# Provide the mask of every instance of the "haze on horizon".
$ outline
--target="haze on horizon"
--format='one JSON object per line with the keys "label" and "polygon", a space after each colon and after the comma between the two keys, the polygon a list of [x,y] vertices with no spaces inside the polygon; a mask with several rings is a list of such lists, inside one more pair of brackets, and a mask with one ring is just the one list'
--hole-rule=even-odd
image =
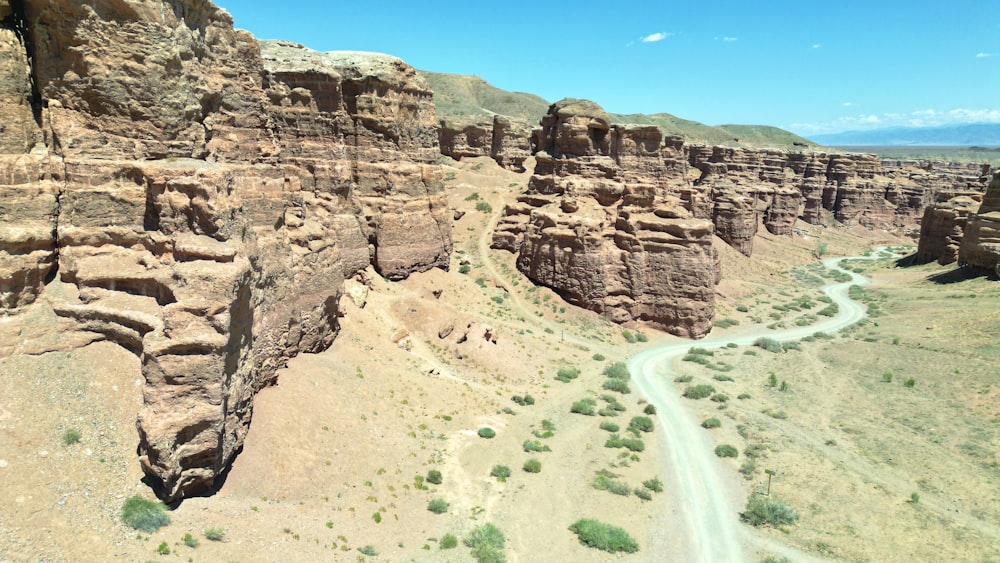
{"label": "haze on horizon", "polygon": [[667,113],[713,125],[733,123],[773,125],[804,135],[904,126],[926,127],[965,123],[1000,123],[1000,2],[977,0],[934,2],[844,0],[836,3],[716,1],[710,12],[690,1],[612,3],[584,1],[563,8],[516,0],[504,4],[441,2],[332,3],[319,0],[302,0],[282,10],[263,0],[214,0],[233,15],[235,26],[251,31],[257,38],[294,40],[318,51],[347,50],[377,51],[397,56],[418,69],[479,76],[500,88],[536,94],[552,102],[565,97],[587,98],[616,113]]}

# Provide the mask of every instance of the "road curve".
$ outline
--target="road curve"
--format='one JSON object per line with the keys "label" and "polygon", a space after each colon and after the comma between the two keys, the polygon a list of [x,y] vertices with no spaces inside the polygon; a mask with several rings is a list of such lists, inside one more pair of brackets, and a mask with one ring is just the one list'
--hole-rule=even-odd
{"label": "road curve", "polygon": [[[733,490],[731,473],[717,458],[702,434],[697,420],[685,406],[673,380],[671,365],[674,359],[686,353],[693,346],[690,340],[645,350],[631,358],[628,365],[635,386],[657,409],[659,424],[666,443],[666,458],[669,464],[663,474],[671,476],[669,490],[679,497],[677,502],[684,512],[677,520],[688,529],[675,531],[676,536],[684,540],[680,548],[687,553],[670,553],[671,558],[681,561],[714,563],[727,562],[740,563],[749,560],[744,552],[745,542],[760,544],[738,520],[738,512],[742,508],[740,495],[729,494]],[[809,326],[774,330],[758,325],[720,337],[711,337],[696,343],[698,347],[709,349],[725,347],[729,343],[746,346],[763,336],[782,342],[798,340],[819,331],[832,332],[853,324],[865,317],[866,306],[847,297],[850,285],[864,285],[869,281],[858,274],[838,268],[837,263],[844,258],[830,258],[823,261],[824,266],[851,274],[851,281],[830,284],[821,288],[839,307],[838,314]],[[814,559],[808,555],[799,553],[799,557]]]}

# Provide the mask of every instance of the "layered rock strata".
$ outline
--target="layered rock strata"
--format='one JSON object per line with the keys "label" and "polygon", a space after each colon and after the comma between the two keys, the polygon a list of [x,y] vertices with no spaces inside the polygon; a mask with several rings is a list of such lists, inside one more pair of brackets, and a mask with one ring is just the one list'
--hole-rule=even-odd
{"label": "layered rock strata", "polygon": [[555,288],[567,301],[596,311],[618,322],[643,321],[683,336],[698,337],[709,332],[714,311],[714,289],[719,274],[717,257],[712,245],[713,223],[695,216],[692,209],[699,201],[691,190],[671,189],[669,179],[683,179],[687,167],[677,141],[664,139],[657,127],[613,128],[603,110],[589,101],[565,100],[552,105],[542,124],[535,170],[525,193],[509,206],[494,235],[494,246],[518,252],[517,267],[536,282]]}
{"label": "layered rock strata", "polygon": [[921,223],[920,236],[915,261],[921,263],[936,261],[943,266],[957,261],[968,217],[977,210],[982,200],[982,194],[972,192],[952,197],[945,197],[944,201],[928,206],[925,210]]}
{"label": "layered rock strata", "polygon": [[958,258],[959,262],[976,268],[1000,275],[1000,174],[995,174],[986,191],[979,209],[968,218]]}
{"label": "layered rock strata", "polygon": [[519,120],[500,115],[490,117],[456,118],[440,120],[439,139],[441,153],[456,160],[466,157],[488,156],[497,162],[502,167],[519,172],[525,172],[524,162],[531,154],[531,128]]}
{"label": "layered rock strata", "polygon": [[37,1],[10,3],[0,0],[0,103],[5,117],[0,132],[0,296],[5,314],[17,313],[41,296],[80,329],[120,343],[140,356],[145,383],[138,421],[140,460],[146,473],[162,485],[161,496],[170,501],[209,490],[234,457],[248,428],[255,392],[274,381],[276,370],[297,353],[326,349],[336,335],[341,281],[371,264],[385,277],[398,280],[415,271],[448,264],[451,241],[438,159],[437,126],[429,89],[410,67],[390,56],[354,53],[318,54],[291,43],[264,44],[265,57],[253,36],[234,29],[229,15],[206,0]]}

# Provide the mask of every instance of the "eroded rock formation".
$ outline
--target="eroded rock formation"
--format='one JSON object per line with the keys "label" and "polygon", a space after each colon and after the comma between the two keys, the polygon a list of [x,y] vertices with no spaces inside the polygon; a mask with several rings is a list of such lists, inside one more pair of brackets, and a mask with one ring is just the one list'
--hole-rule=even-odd
{"label": "eroded rock formation", "polygon": [[391,56],[354,53],[319,54],[288,42],[260,45],[248,33],[233,29],[230,15],[206,0],[0,1],[0,154],[0,302],[5,314],[15,314],[41,297],[79,328],[122,344],[140,356],[145,384],[138,421],[140,458],[145,471],[163,485],[162,496],[170,501],[209,489],[239,449],[248,426],[255,392],[274,381],[276,370],[298,352],[324,350],[336,335],[338,305],[343,279],[371,265],[391,280],[434,266],[447,267],[451,241],[438,157],[437,124],[429,90],[413,69]]}
{"label": "eroded rock formation", "polygon": [[994,175],[988,187],[978,210],[975,214],[969,216],[965,230],[958,258],[959,262],[980,269],[986,270],[1000,275],[1000,173]]}
{"label": "eroded rock formation", "polygon": [[536,168],[525,193],[506,209],[506,215],[494,234],[494,246],[518,252],[518,268],[534,280],[554,288],[569,302],[600,312],[617,322],[645,321],[676,334],[697,338],[709,332],[714,311],[714,287],[718,280],[718,261],[712,245],[713,224],[694,215],[691,190],[671,189],[670,178],[682,179],[687,168],[679,144],[665,141],[657,127],[613,128],[603,110],[591,102],[567,99],[552,105],[542,124]]}
{"label": "eroded rock formation", "polygon": [[946,197],[944,201],[928,206],[925,210],[922,220],[917,253],[915,259],[918,264],[936,261],[943,266],[957,261],[968,217],[977,210],[982,200],[982,194],[971,192],[951,197]]}
{"label": "eroded rock formation", "polygon": [[466,157],[487,156],[493,159],[503,167],[520,172],[525,172],[524,162],[531,154],[530,139],[532,129],[519,120],[500,115],[489,117],[454,118],[441,120],[439,138],[441,153],[457,160]]}

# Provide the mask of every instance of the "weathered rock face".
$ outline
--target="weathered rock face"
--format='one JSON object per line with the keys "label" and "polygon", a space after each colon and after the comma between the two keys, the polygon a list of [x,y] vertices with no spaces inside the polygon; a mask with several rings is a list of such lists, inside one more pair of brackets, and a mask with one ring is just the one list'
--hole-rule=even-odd
{"label": "weathered rock face", "polygon": [[[337,333],[338,301],[343,280],[370,265],[392,280],[435,266],[447,267],[451,241],[438,159],[437,129],[430,91],[410,67],[390,56],[353,53],[319,54],[289,43],[264,44],[265,58],[253,36],[233,29],[229,15],[205,0],[37,1],[9,4],[0,0],[0,105],[5,119],[0,132],[0,296],[5,313],[15,313],[43,295],[59,315],[76,321],[78,327],[122,344],[142,358],[145,403],[138,417],[140,460],[146,473],[163,484],[162,496],[170,501],[209,489],[236,453],[249,426],[253,397],[294,354],[327,348]],[[51,278],[59,287],[42,291]]]}
{"label": "weathered rock face", "polygon": [[441,153],[457,160],[466,157],[487,156],[493,159],[503,167],[520,172],[526,171],[522,163],[530,156],[530,141],[531,129],[518,120],[495,114],[492,118],[484,117],[441,119],[439,137]]}
{"label": "weathered rock face", "polygon": [[950,198],[926,208],[922,220],[918,248],[915,260],[918,264],[936,261],[943,266],[957,261],[968,217],[978,208],[983,194],[969,193]]}
{"label": "weathered rock face", "polygon": [[676,334],[697,338],[709,332],[714,311],[714,286],[718,280],[718,261],[712,245],[713,223],[693,216],[690,190],[672,188],[664,179],[682,179],[687,169],[678,143],[666,142],[656,127],[612,128],[605,113],[596,104],[579,100],[564,100],[553,105],[542,123],[535,171],[524,194],[508,209],[494,236],[494,246],[518,252],[518,268],[534,280],[554,288],[570,302],[600,312],[617,322],[646,321]]}
{"label": "weathered rock face", "polygon": [[978,210],[975,214],[969,216],[965,230],[958,258],[959,262],[977,268],[1000,274],[1000,174],[994,174],[993,178],[988,187]]}

